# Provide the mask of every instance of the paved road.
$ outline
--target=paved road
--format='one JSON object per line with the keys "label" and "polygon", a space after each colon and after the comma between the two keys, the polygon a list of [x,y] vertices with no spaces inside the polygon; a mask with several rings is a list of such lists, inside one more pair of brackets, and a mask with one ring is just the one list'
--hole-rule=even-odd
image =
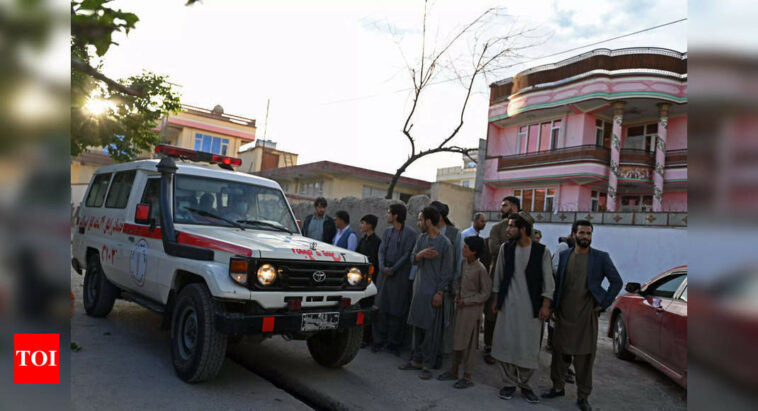
{"label": "paved road", "polygon": [[303,410],[311,408],[276,386],[232,361],[226,361],[217,379],[206,383],[192,385],[184,383],[176,377],[171,361],[168,331],[160,331],[161,316],[133,303],[118,300],[111,314],[105,318],[93,318],[86,315],[82,305],[82,287],[83,277],[72,272],[71,285],[76,297],[75,314],[71,321],[71,340],[83,348],[77,352],[72,352],[71,391],[72,408],[76,410],[142,410],[165,409],[200,410],[224,409]]}
{"label": "paved road", "polygon": [[[217,379],[203,384],[187,385],[175,376],[171,365],[168,333],[159,330],[161,317],[135,304],[118,300],[112,313],[105,319],[94,319],[84,315],[81,303],[81,276],[72,273],[72,286],[77,294],[76,314],[72,320],[72,340],[84,348],[72,355],[72,402],[75,409],[144,409],[167,408],[200,409],[308,409],[297,397],[310,404],[331,409],[372,410],[426,410],[495,409],[574,410],[575,388],[569,384],[566,397],[533,406],[528,404],[518,395],[508,402],[496,397],[501,384],[496,368],[478,360],[473,376],[475,386],[465,390],[456,390],[447,382],[419,380],[415,372],[396,370],[404,359],[385,352],[375,354],[366,349],[360,351],[354,361],[339,370],[327,369],[316,364],[311,358],[304,342],[274,337],[256,345],[243,342],[230,347],[225,365]],[[642,362],[624,362],[613,357],[610,339],[601,336],[594,371],[594,390],[590,400],[596,410],[650,409],[683,410],[687,407],[686,392],[656,370]],[[537,389],[549,388],[550,353],[543,350],[540,357],[541,367],[532,380]],[[274,386],[269,381],[294,394],[297,398]],[[606,326],[605,318],[601,317],[601,332]]]}

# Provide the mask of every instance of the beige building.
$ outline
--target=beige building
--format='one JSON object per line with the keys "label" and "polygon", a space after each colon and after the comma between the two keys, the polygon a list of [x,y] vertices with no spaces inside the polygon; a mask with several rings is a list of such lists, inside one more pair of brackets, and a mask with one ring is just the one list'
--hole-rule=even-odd
{"label": "beige building", "polygon": [[164,117],[159,127],[161,135],[161,143],[217,154],[236,157],[240,147],[255,140],[256,126],[256,120],[224,113],[223,107],[218,105],[212,110],[186,105],[182,105],[184,111]]}
{"label": "beige building", "polygon": [[257,140],[254,144],[250,143],[243,146],[237,156],[242,159],[242,165],[237,169],[238,171],[250,173],[277,168],[289,167],[297,165],[298,154],[292,153],[276,149],[277,143],[269,140]]}
{"label": "beige building", "polygon": [[[256,120],[224,113],[222,106],[218,105],[211,110],[187,105],[183,105],[181,112],[164,117],[154,131],[159,132],[161,136],[160,143],[223,155],[236,157],[240,147],[255,140],[256,126]],[[81,200],[92,176],[97,169],[114,162],[103,148],[92,148],[71,160],[72,203],[78,204]],[[140,158],[151,158],[153,153],[144,153]]]}
{"label": "beige building", "polygon": [[[462,159],[463,166],[437,168],[436,182],[444,182],[468,188],[474,188],[475,186],[477,167],[476,162],[463,154]],[[475,153],[471,154],[471,158],[477,158],[477,154]]]}
{"label": "beige building", "polygon": [[[347,165],[328,161],[317,162],[289,167],[259,171],[255,174],[277,181],[288,195],[290,201],[311,201],[317,197],[322,196],[328,198],[354,197],[358,198],[385,197],[387,188],[393,176],[390,174]],[[431,182],[401,176],[395,188],[393,198],[406,201],[414,195],[429,193]]]}
{"label": "beige building", "polygon": [[[347,197],[366,198],[384,198],[389,184],[393,176],[392,174],[326,161],[318,162],[283,168],[264,170],[254,174],[277,181],[285,192],[290,203],[311,202],[317,197],[322,196],[328,199],[339,199]],[[450,218],[457,226],[465,228],[470,226],[474,205],[474,189],[443,182],[431,183],[426,181],[405,177],[401,177],[396,185],[392,198],[406,202],[414,195],[425,195],[434,200],[438,200],[449,205],[451,212]]]}

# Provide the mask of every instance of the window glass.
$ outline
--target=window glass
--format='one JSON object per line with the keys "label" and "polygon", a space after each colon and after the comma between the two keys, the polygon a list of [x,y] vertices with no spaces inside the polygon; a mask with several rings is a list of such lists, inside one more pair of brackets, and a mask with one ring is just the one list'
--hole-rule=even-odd
{"label": "window glass", "polygon": [[545,197],[545,189],[537,189],[535,190],[534,201],[534,206],[532,211],[536,212],[540,212],[544,211]]}
{"label": "window glass", "polygon": [[108,208],[120,208],[122,209],[126,207],[132,187],[136,172],[134,169],[129,171],[119,172],[114,175],[110,190],[109,190],[105,205]]}
{"label": "window glass", "polygon": [[687,286],[685,286],[682,293],[679,298],[680,299],[686,302],[687,302]]}
{"label": "window glass", "polygon": [[85,203],[86,207],[101,207],[103,204],[110,180],[111,176],[111,173],[107,173],[105,174],[101,174],[96,176],[93,182]]}
{"label": "window glass", "polygon": [[[293,232],[297,232],[297,226],[284,197],[278,189],[231,181],[192,176],[178,175],[176,179],[175,198],[175,219],[176,223],[222,226],[227,227],[231,225],[219,217],[238,222],[246,226],[257,229],[279,231],[277,227]],[[199,208],[215,216],[201,215],[197,212],[190,210]]]}
{"label": "window glass", "polygon": [[160,196],[160,178],[152,178],[148,180],[140,202],[151,205],[151,209],[149,219],[155,221],[156,226],[160,226],[160,204],[159,200]]}
{"label": "window glass", "polygon": [[524,190],[523,193],[523,197],[521,205],[523,210],[529,212],[533,211],[532,210],[533,190]]}
{"label": "window glass", "polygon": [[645,294],[662,298],[672,298],[682,283],[686,279],[686,275],[682,274],[676,275],[676,274],[660,280],[647,289]]}

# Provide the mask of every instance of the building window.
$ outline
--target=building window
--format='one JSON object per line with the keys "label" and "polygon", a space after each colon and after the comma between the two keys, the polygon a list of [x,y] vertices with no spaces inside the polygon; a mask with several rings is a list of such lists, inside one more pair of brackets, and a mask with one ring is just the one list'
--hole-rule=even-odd
{"label": "building window", "polygon": [[307,196],[315,197],[323,195],[323,182],[319,181],[314,182],[304,183],[300,185],[300,192],[299,194]]}
{"label": "building window", "polygon": [[[386,188],[378,188],[364,185],[363,187],[362,198],[385,198],[386,194]],[[401,195],[398,191],[393,191],[393,199],[399,199]]]}
{"label": "building window", "polygon": [[195,138],[194,150],[223,155],[228,155],[229,139],[227,139],[196,133]]}
{"label": "building window", "polygon": [[601,120],[602,119],[596,119],[596,140],[595,144],[598,146],[601,146],[605,148],[610,148],[611,144],[612,125],[610,122]]}
{"label": "building window", "polygon": [[625,195],[621,197],[621,207],[620,211],[625,212],[648,212],[652,211],[652,195]]}
{"label": "building window", "polygon": [[470,181],[466,180],[465,179],[462,183],[462,186],[468,188],[470,185]]}
{"label": "building window", "polygon": [[558,146],[558,138],[560,134],[562,120],[552,120],[552,121],[528,125],[519,128],[517,153],[521,154],[544,151],[556,150]]}
{"label": "building window", "polygon": [[554,150],[558,148],[558,141],[560,133],[561,120],[556,120],[552,122],[551,135],[550,137],[551,141],[550,145],[551,143],[550,150]]}
{"label": "building window", "polygon": [[529,212],[554,212],[555,196],[556,190],[553,188],[537,188],[535,189],[520,189],[514,190],[514,196],[520,199],[522,210]]}
{"label": "building window", "polygon": [[658,131],[658,123],[649,123],[651,124],[642,125],[628,128],[626,138],[624,142],[623,148],[627,149],[642,150],[650,152],[655,152],[655,141]]}
{"label": "building window", "polygon": [[280,188],[281,186],[282,191],[286,193],[289,192],[289,184],[287,183],[280,183]]}
{"label": "building window", "polygon": [[518,141],[518,149],[517,153],[522,154],[527,152],[528,132],[527,133],[528,128],[525,126],[519,128]]}
{"label": "building window", "polygon": [[591,212],[602,212],[606,211],[607,203],[607,194],[592,190],[591,193]]}

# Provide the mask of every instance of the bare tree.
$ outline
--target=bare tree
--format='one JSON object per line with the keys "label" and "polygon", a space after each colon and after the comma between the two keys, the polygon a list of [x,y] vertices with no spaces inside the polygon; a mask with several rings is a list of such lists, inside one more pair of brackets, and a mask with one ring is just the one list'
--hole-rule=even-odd
{"label": "bare tree", "polygon": [[[532,45],[519,45],[519,40],[527,39],[532,29],[518,31],[511,25],[511,29],[507,34],[493,36],[483,41],[479,37],[485,33],[488,25],[507,16],[501,8],[493,8],[486,10],[473,20],[456,31],[448,41],[442,44],[440,50],[434,44],[429,53],[430,45],[426,43],[429,30],[430,4],[426,0],[423,17],[420,60],[412,65],[406,59],[405,63],[413,83],[412,103],[402,130],[410,143],[411,149],[409,157],[396,171],[387,190],[386,198],[391,199],[398,180],[410,165],[422,157],[441,152],[458,153],[471,157],[471,153],[475,152],[478,148],[467,148],[450,144],[464,125],[464,116],[477,79],[484,77],[496,70],[504,68],[503,62],[507,59],[517,56],[517,52]],[[461,104],[459,120],[450,133],[445,136],[439,144],[426,149],[417,149],[417,139],[412,133],[414,117],[417,113],[422,96],[426,96],[426,89],[435,84],[434,80],[444,71],[453,74],[451,79],[459,81],[466,91]],[[462,57],[455,54],[458,46],[466,41],[471,49],[471,67],[466,70],[459,66]]]}

